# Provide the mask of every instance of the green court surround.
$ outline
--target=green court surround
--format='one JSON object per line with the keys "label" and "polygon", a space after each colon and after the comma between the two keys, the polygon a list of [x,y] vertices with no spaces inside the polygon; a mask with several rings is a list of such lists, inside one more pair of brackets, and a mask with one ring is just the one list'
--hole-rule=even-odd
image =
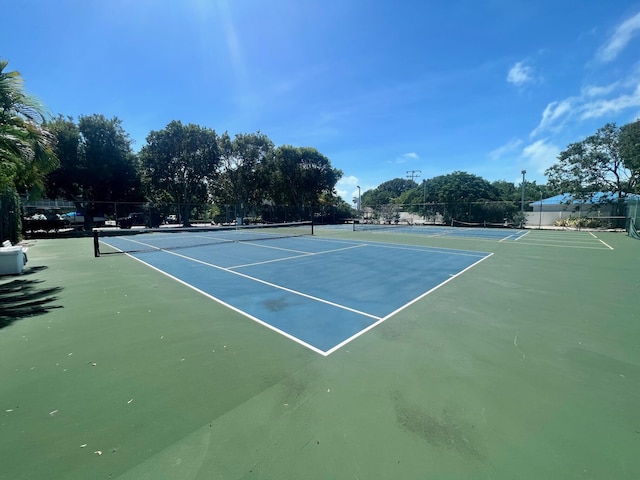
{"label": "green court surround", "polygon": [[397,242],[494,252],[493,256],[327,358],[321,357],[122,254],[94,259],[90,239],[32,240],[28,267],[48,267],[30,275],[49,287],[62,287],[55,304],[63,307],[42,315],[21,319],[0,331],[0,480],[37,479],[425,479],[637,478],[640,464],[640,323],[637,319],[640,284],[640,243],[620,233],[533,231],[516,242],[408,237],[329,230],[317,235],[373,241]]}

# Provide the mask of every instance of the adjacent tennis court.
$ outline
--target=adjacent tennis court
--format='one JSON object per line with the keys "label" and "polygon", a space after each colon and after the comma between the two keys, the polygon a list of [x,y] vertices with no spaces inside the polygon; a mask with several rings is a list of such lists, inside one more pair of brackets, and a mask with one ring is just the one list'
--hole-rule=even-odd
{"label": "adjacent tennis court", "polygon": [[394,233],[402,235],[415,235],[439,237],[443,236],[446,237],[508,241],[516,241],[523,236],[527,235],[530,231],[510,228],[484,227],[460,227],[436,225],[431,225],[381,224],[354,224],[351,229],[354,231],[377,233]]}
{"label": "adjacent tennis court", "polygon": [[[242,242],[232,238],[202,238],[195,247],[176,246],[177,236],[135,235],[128,255],[108,255],[110,238],[100,242],[101,258],[95,258],[90,238],[31,241],[25,275],[0,279],[3,320],[13,313],[10,326],[0,329],[0,479],[238,479],[491,478],[495,479],[584,478],[636,479],[640,466],[637,450],[640,439],[640,324],[637,320],[638,242],[621,233],[531,231],[514,240],[317,228],[313,235]],[[40,305],[60,307],[26,316],[13,308],[17,286],[28,289]]]}

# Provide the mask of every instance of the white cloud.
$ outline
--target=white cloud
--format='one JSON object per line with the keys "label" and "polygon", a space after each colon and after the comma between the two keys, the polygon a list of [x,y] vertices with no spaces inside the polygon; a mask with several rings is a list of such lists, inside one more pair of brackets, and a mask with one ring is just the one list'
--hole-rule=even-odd
{"label": "white cloud", "polygon": [[550,129],[563,117],[569,116],[571,113],[573,99],[569,98],[561,101],[555,101],[548,104],[543,112],[541,121],[535,129],[531,132],[530,136],[533,137],[545,130]]}
{"label": "white cloud", "polygon": [[407,163],[409,161],[414,161],[420,159],[419,155],[414,152],[409,152],[411,153],[406,153],[401,155],[393,160],[388,162],[389,163],[398,165]]}
{"label": "white cloud", "polygon": [[620,84],[619,82],[615,82],[611,84],[606,86],[588,85],[582,88],[581,92],[583,97],[595,97],[604,96],[609,94],[617,88],[618,88]]}
{"label": "white cloud", "polygon": [[[637,64],[632,66],[626,75],[619,76],[617,80],[611,83],[603,85],[589,84],[582,87],[579,94],[549,103],[544,109],[540,122],[530,134],[531,138],[535,137],[547,132],[557,132],[570,121],[579,122],[602,118],[606,121],[621,121],[620,117],[628,115],[630,111],[637,110],[640,105],[640,69]],[[620,23],[608,40],[596,53],[596,58],[603,62],[612,62],[631,41],[636,36],[640,36],[640,12]]]}
{"label": "white cloud", "polygon": [[337,182],[336,187],[337,194],[344,200],[349,203],[350,203],[353,197],[357,197],[357,186],[359,182],[358,178],[354,176],[347,176],[343,177]]}
{"label": "white cloud", "polygon": [[520,139],[512,139],[507,143],[491,151],[488,155],[490,159],[494,160],[498,160],[506,154],[516,151],[522,142]]}
{"label": "white cloud", "polygon": [[623,94],[613,98],[607,99],[601,99],[586,103],[582,107],[582,112],[580,118],[584,120],[586,119],[597,118],[610,114],[616,114],[629,108],[640,107],[640,82],[636,87],[634,91],[629,94]]}
{"label": "white cloud", "polygon": [[523,149],[522,156],[525,160],[529,169],[533,170],[539,174],[543,174],[545,170],[557,162],[557,158],[561,150],[559,147],[545,140],[539,140],[529,145],[528,145]]}
{"label": "white cloud", "polygon": [[579,121],[608,117],[612,121],[619,121],[622,111],[640,108],[640,72],[636,71],[631,73],[629,77],[605,86],[589,85],[582,88],[580,95],[549,103],[545,108],[542,114],[542,118],[537,127],[531,132],[530,137],[535,137],[545,132],[551,132],[559,130],[570,118]]}
{"label": "white cloud", "polygon": [[596,56],[599,61],[608,62],[614,60],[640,30],[640,12],[621,23],[609,39],[598,51]]}
{"label": "white cloud", "polygon": [[517,62],[509,71],[507,77],[507,82],[511,83],[517,86],[521,86],[527,83],[533,82],[535,79],[532,68],[523,62]]}

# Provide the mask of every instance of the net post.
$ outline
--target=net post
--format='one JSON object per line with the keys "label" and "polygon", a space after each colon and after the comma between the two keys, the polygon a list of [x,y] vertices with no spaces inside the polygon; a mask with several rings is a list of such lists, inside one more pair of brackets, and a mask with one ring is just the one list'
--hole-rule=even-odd
{"label": "net post", "polygon": [[94,257],[100,257],[99,240],[99,233],[96,229],[93,232],[93,239],[94,253]]}
{"label": "net post", "polygon": [[313,215],[312,214],[311,225],[311,234],[313,237],[314,233],[314,226],[315,224]]}

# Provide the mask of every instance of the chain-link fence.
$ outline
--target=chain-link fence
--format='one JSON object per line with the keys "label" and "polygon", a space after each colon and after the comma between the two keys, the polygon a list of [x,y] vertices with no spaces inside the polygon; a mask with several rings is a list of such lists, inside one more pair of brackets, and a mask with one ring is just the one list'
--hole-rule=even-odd
{"label": "chain-link fence", "polygon": [[[392,204],[368,206],[364,206],[359,213],[358,221],[362,223],[381,224],[423,224],[473,226],[520,226],[524,217],[521,204],[517,202],[491,202],[487,201],[475,202],[462,201],[455,203]],[[525,206],[525,212],[530,211],[532,207]]]}
{"label": "chain-link fence", "polygon": [[622,231],[625,227],[625,211],[626,205],[613,203],[599,203],[587,204],[563,203],[551,204],[537,200],[525,200],[524,202],[516,201],[480,201],[474,202],[464,201],[447,203],[396,204],[365,206],[360,210],[357,221],[366,224],[416,224],[485,227],[507,227],[587,229],[618,230]]}
{"label": "chain-link fence", "polygon": [[25,236],[47,233],[79,233],[97,227],[118,227],[122,228],[143,227],[158,228],[166,225],[187,226],[203,224],[214,225],[241,225],[309,221],[320,223],[342,223],[352,216],[352,211],[330,205],[300,206],[263,204],[255,206],[242,205],[196,204],[158,202],[123,202],[94,201],[73,203],[66,202],[46,203],[25,203],[23,224]]}
{"label": "chain-link fence", "polygon": [[627,205],[627,215],[626,230],[629,235],[637,239],[640,239],[640,197],[636,196],[629,199]]}
{"label": "chain-link fence", "polygon": [[19,198],[15,191],[11,188],[7,188],[0,191],[0,243],[6,240],[17,243],[20,238],[21,221],[20,210],[20,203]]}

